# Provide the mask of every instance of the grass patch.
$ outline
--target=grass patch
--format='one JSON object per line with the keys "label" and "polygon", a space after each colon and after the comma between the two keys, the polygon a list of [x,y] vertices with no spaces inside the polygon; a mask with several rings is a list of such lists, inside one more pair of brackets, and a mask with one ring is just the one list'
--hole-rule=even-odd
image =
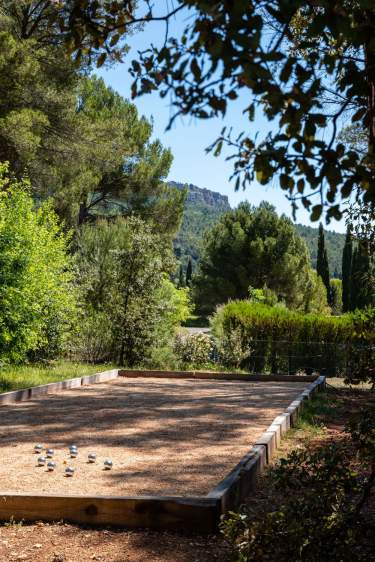
{"label": "grass patch", "polygon": [[108,364],[94,364],[80,363],[65,361],[53,361],[46,364],[34,364],[0,367],[0,393],[26,388],[63,380],[92,374],[114,368],[114,365]]}

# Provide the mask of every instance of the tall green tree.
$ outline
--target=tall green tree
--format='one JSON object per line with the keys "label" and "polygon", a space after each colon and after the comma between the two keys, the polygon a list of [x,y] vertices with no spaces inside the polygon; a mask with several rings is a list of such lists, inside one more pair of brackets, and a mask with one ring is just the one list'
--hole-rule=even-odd
{"label": "tall green tree", "polygon": [[139,115],[135,106],[106,85],[102,79],[87,75],[89,67],[85,57],[75,63],[67,58],[63,45],[64,39],[53,19],[56,9],[50,1],[8,0],[1,3],[0,20],[0,160],[9,161],[12,171],[20,178],[26,173],[30,178],[35,197],[39,200],[52,196],[55,209],[67,225],[76,226],[99,215],[135,214],[155,223],[160,230],[171,235],[178,227],[182,214],[183,194],[163,185],[172,161],[171,151],[163,147],[159,140],[151,140],[152,124]]}
{"label": "tall green tree", "polygon": [[179,271],[179,280],[178,284],[179,288],[185,287],[186,286],[184,272],[182,264],[180,264]]}
{"label": "tall green tree", "polygon": [[[194,280],[194,292],[199,309],[205,313],[212,312],[216,305],[226,302],[230,299],[244,299],[248,297],[249,286],[259,289],[267,288],[275,292],[279,300],[284,301],[289,307],[305,311],[316,310],[324,311],[328,305],[323,284],[310,266],[310,260],[306,245],[298,235],[291,221],[284,216],[279,217],[272,205],[264,202],[256,209],[247,203],[240,204],[238,208],[225,214],[206,236],[206,244],[199,268]],[[323,301],[321,297],[321,288],[323,288]]]}
{"label": "tall green tree", "polygon": [[185,289],[176,289],[169,280],[169,275],[173,270],[175,265],[170,241],[162,234],[157,234],[151,224],[135,216],[127,218],[119,217],[110,221],[101,219],[94,223],[86,223],[80,228],[77,238],[77,262],[79,269],[79,281],[84,305],[79,353],[92,360],[112,359],[122,364],[131,365],[138,363],[147,364],[152,358],[155,349],[163,348],[173,336],[175,327],[189,315],[188,295]]}
{"label": "tall green tree", "polygon": [[348,227],[347,229],[344,250],[343,248],[342,263],[342,292],[343,312],[347,312],[351,310],[351,291],[352,269],[353,251],[353,247],[351,229]]}
{"label": "tall green tree", "polygon": [[373,306],[375,303],[375,296],[372,284],[370,283],[369,274],[371,262],[369,248],[368,244],[364,240],[359,240],[353,253],[351,281],[351,310],[362,309],[368,306]]}
{"label": "tall green tree", "polygon": [[328,258],[327,251],[325,246],[325,242],[324,231],[322,223],[320,223],[319,226],[318,249],[317,254],[317,273],[321,278],[326,288],[327,294],[327,300],[329,304],[332,304],[331,291],[330,278]]}
{"label": "tall green tree", "polygon": [[193,269],[192,260],[190,256],[189,259],[187,266],[186,273],[186,286],[189,287],[191,286]]}

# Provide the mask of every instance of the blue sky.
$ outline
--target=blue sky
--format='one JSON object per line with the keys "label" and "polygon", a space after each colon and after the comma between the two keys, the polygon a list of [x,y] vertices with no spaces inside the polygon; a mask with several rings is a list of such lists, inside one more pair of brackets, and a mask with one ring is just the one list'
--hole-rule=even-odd
{"label": "blue sky", "polygon": [[[177,120],[170,131],[166,131],[171,111],[166,98],[161,99],[156,92],[133,100],[139,111],[139,113],[154,121],[154,137],[161,139],[163,145],[171,148],[174,158],[168,179],[185,183],[190,183],[227,195],[232,208],[241,201],[248,200],[251,204],[258,205],[263,199],[271,202],[279,212],[291,216],[291,205],[275,180],[274,185],[261,186],[255,181],[244,191],[234,192],[234,182],[229,181],[233,168],[233,162],[225,160],[225,155],[215,157],[210,154],[206,154],[205,149],[216,139],[224,125],[231,126],[236,133],[248,127],[247,118],[242,115],[242,110],[245,105],[241,98],[232,104],[224,119],[198,120],[187,118]],[[130,60],[136,58],[137,50],[145,49],[152,42],[158,44],[164,36],[162,24],[150,24],[145,31],[135,34],[129,41],[131,49],[124,62],[108,69],[101,69],[98,74],[112,87],[126,98],[130,98],[130,87],[132,80],[128,70]],[[270,125],[263,119],[258,119],[252,124],[254,128],[253,133],[259,131],[261,138]],[[311,223],[307,212],[302,208],[297,214],[297,222],[317,227],[318,223]],[[345,233],[345,222],[330,221],[329,229]],[[181,21],[176,23],[178,29],[182,27]]]}

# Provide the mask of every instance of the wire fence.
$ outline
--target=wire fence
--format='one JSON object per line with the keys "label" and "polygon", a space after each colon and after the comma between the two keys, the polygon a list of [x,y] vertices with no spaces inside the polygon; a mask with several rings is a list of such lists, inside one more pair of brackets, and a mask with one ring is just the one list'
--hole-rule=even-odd
{"label": "wire fence", "polygon": [[237,353],[239,366],[252,373],[269,372],[275,374],[295,374],[301,372],[308,374],[316,372],[329,376],[342,376],[349,377],[358,372],[367,365],[371,357],[375,358],[375,345],[367,345],[362,343],[344,342],[340,343],[323,341],[303,341],[277,340],[270,338],[266,339],[253,339],[245,346],[239,346],[235,341],[231,348],[218,349],[215,345],[212,354],[212,361],[221,364],[229,363],[230,358],[234,361]]}

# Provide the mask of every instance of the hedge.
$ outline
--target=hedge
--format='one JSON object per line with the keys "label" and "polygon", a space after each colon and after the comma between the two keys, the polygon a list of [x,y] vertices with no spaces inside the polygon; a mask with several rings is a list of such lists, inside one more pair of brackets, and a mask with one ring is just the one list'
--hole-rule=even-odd
{"label": "hedge", "polygon": [[[280,306],[269,306],[244,300],[236,300],[218,308],[211,320],[212,329],[223,363],[235,363],[233,357],[236,353],[240,358],[237,366],[252,372],[265,372],[294,374],[302,371],[307,373],[318,372],[331,376],[349,376],[362,379],[361,369],[369,368],[375,344],[375,309],[338,316],[327,316],[315,314],[301,314]],[[367,370],[365,379],[370,377]]]}

